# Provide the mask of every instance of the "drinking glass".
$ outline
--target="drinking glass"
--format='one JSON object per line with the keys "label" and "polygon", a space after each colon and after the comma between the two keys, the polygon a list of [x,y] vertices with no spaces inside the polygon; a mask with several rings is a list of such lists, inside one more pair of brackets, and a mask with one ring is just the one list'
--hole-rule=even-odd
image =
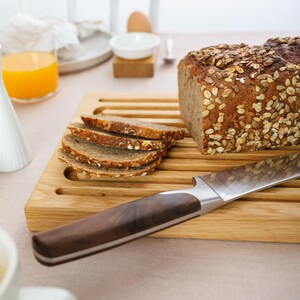
{"label": "drinking glass", "polygon": [[2,59],[4,84],[10,97],[13,101],[27,103],[36,102],[47,99],[56,93],[58,86],[58,63],[55,50],[54,40],[52,34],[48,34],[43,36],[39,36],[29,41],[15,41],[8,51],[6,50]]}

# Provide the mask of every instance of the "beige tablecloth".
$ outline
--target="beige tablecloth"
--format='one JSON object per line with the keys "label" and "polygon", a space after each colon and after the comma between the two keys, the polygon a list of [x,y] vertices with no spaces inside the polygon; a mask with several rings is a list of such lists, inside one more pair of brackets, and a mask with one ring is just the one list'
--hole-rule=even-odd
{"label": "beige tablecloth", "polygon": [[[12,236],[17,244],[26,285],[63,287],[69,289],[80,299],[231,299],[290,299],[300,299],[300,244],[287,244],[175,239],[144,238],[107,252],[55,267],[50,268],[40,265],[33,257],[31,247],[31,233],[28,232],[23,209],[26,202],[29,197],[61,137],[68,123],[86,92],[90,91],[111,92],[177,92],[176,65],[164,65],[161,60],[165,50],[162,44],[158,54],[155,77],[146,79],[114,79],[112,73],[112,60],[86,71],[60,77],[60,92],[51,99],[41,103],[29,105],[13,104],[34,153],[34,158],[31,164],[24,169],[13,173],[0,173],[0,226],[4,227]],[[176,56],[181,57],[190,50],[219,43],[237,43],[243,41],[251,44],[264,42],[266,38],[279,35],[278,33],[254,34],[173,34]],[[168,35],[162,35],[162,40]]]}

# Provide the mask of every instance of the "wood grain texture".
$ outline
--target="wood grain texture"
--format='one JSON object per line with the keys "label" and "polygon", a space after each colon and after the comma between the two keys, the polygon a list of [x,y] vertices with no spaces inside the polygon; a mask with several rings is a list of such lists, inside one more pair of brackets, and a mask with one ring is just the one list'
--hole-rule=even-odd
{"label": "wood grain texture", "polygon": [[155,55],[152,56],[144,59],[136,60],[130,60],[122,59],[118,57],[115,57],[113,63],[113,71],[114,77],[118,78],[125,77],[139,77],[143,78],[148,77],[153,77],[154,75],[155,61]]}
{"label": "wood grain texture", "polygon": [[[58,161],[55,154],[52,157],[27,203],[25,209],[26,218],[29,230],[34,231],[42,231],[56,227],[127,202],[163,191],[187,188],[192,186],[192,177],[272,157],[289,153],[293,151],[300,151],[300,146],[271,150],[251,152],[231,153],[209,156],[200,153],[195,142],[187,133],[186,138],[179,142],[170,150],[157,170],[146,176],[126,179],[116,179],[100,178],[96,180],[87,180],[71,170]],[[254,193],[199,218],[194,219],[157,233],[153,236],[162,237],[219,239],[263,241],[300,243],[300,179],[290,181],[264,191]],[[179,127],[184,127],[183,121],[179,118],[178,101],[174,95],[154,95],[110,94],[88,93],[84,99],[71,122],[80,122],[80,113],[93,113],[134,117],[141,119]]]}
{"label": "wood grain texture", "polygon": [[[33,249],[40,255],[52,259],[92,248],[100,245],[102,248],[88,254],[89,255],[93,253],[106,250],[112,247],[110,242],[115,242],[114,247],[124,243],[127,238],[126,242],[137,238],[136,233],[142,236],[145,231],[168,223],[197,212],[200,212],[201,206],[199,200],[194,196],[184,193],[165,195],[157,194],[138,200],[127,203],[93,215],[75,222],[54,229],[49,231],[43,232],[33,236]],[[86,256],[86,254],[81,254],[75,258]]]}

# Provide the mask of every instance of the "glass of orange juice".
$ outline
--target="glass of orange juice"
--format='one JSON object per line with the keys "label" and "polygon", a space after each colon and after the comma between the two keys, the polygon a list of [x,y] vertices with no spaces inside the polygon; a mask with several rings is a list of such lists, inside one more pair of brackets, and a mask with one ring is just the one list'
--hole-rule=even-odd
{"label": "glass of orange juice", "polygon": [[8,93],[11,99],[17,102],[29,103],[41,101],[47,99],[56,93],[58,86],[58,64],[52,35],[45,35],[33,41],[25,43],[18,43],[7,52],[4,55],[2,59],[3,70],[2,70],[4,82]]}

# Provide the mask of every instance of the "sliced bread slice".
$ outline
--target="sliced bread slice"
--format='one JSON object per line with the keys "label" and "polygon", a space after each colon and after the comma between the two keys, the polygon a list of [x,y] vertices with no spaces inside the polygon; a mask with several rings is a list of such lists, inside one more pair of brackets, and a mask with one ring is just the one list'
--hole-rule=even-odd
{"label": "sliced bread slice", "polygon": [[58,159],[64,162],[76,171],[81,173],[85,176],[90,177],[100,177],[104,176],[111,177],[131,177],[139,175],[145,176],[145,175],[154,170],[157,165],[161,162],[162,158],[158,158],[150,163],[139,167],[133,168],[102,168],[104,167],[99,168],[96,166],[90,165],[86,163],[77,161],[74,156],[70,154],[65,152],[61,149],[58,149],[57,154]]}
{"label": "sliced bread slice", "polygon": [[80,117],[86,125],[97,127],[105,131],[126,134],[151,139],[172,140],[176,140],[183,139],[185,134],[185,130],[175,127],[163,125],[155,123],[147,122],[129,118],[115,116],[111,116],[93,115],[84,114]]}
{"label": "sliced bread slice", "polygon": [[149,163],[164,155],[166,152],[166,150],[140,151],[134,151],[125,149],[113,148],[102,146],[98,144],[81,139],[72,135],[66,135],[62,140],[62,146],[64,151],[74,156],[77,161],[84,162],[99,167],[114,167],[121,168],[138,167]]}
{"label": "sliced bread slice", "polygon": [[170,147],[176,142],[173,140],[157,140],[140,138],[127,135],[123,134],[113,133],[103,131],[98,128],[88,126],[84,124],[78,123],[72,123],[68,127],[72,134],[80,138],[99,144],[103,146],[133,150],[152,150],[165,149]]}

